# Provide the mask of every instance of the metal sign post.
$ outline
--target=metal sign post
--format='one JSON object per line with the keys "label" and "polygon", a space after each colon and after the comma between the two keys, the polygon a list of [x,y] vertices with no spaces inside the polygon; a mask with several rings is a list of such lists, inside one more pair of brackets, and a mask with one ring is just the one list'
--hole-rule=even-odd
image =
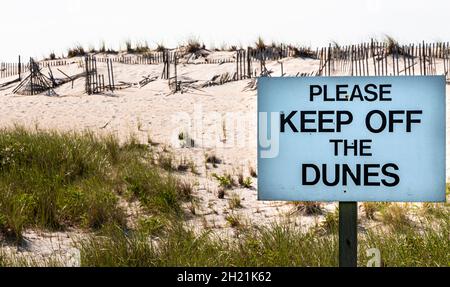
{"label": "metal sign post", "polygon": [[339,267],[357,267],[357,202],[339,202]]}

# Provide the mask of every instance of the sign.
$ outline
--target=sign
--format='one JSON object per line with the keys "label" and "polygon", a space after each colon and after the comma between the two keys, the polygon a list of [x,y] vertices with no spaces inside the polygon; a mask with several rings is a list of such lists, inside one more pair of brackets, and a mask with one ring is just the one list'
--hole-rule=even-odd
{"label": "sign", "polygon": [[396,77],[329,77],[273,78],[263,77],[258,80],[258,199],[263,200],[324,201],[373,201],[432,202],[445,201],[445,152],[445,78],[441,76],[400,76]]}

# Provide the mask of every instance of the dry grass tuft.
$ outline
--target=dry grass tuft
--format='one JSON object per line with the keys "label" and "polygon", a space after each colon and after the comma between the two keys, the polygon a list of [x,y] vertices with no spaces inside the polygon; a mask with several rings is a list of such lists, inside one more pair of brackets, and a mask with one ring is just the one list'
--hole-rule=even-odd
{"label": "dry grass tuft", "polygon": [[308,47],[297,47],[291,46],[290,48],[293,52],[293,57],[308,58],[315,59],[317,56],[315,52]]}
{"label": "dry grass tuft", "polygon": [[77,45],[77,46],[68,50],[68,58],[83,56],[87,55],[84,49],[81,45]]}
{"label": "dry grass tuft", "polygon": [[301,202],[293,202],[294,205],[297,211],[299,211],[305,214],[306,215],[319,215],[323,213],[323,211],[322,206],[320,202],[313,202],[303,201]]}
{"label": "dry grass tuft", "polygon": [[232,209],[242,208],[244,206],[242,206],[240,197],[235,193],[233,193],[228,202],[229,208]]}
{"label": "dry grass tuft", "polygon": [[266,47],[266,45],[262,37],[261,36],[259,37],[258,38],[255,43],[255,48],[259,50],[264,50]]}
{"label": "dry grass tuft", "polygon": [[186,46],[186,52],[189,53],[195,53],[201,50],[202,49],[204,49],[204,45],[201,45],[200,40],[196,37],[191,37],[187,39]]}

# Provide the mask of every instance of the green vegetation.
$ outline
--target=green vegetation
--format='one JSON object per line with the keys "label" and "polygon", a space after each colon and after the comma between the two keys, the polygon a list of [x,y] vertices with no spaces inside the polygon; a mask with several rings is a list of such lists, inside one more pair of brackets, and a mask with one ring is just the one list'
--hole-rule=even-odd
{"label": "green vegetation", "polygon": [[[251,228],[242,228],[241,217],[231,214],[226,219],[230,225],[240,232],[238,242],[220,239],[206,232],[198,235],[176,224],[165,229],[163,239],[157,242],[148,240],[139,230],[129,236],[121,232],[112,233],[107,237],[93,237],[83,243],[81,249],[82,265],[87,266],[337,266],[337,228],[333,227],[330,233],[323,234],[314,228],[305,233],[295,228],[282,225],[274,225],[269,227]],[[366,234],[359,234],[359,266],[366,266],[368,259],[366,251],[372,248],[380,249],[383,266],[447,266],[450,261],[450,247],[448,243],[450,228],[447,211],[447,217],[438,221],[439,228],[435,229],[429,225],[425,224],[422,230],[411,228],[405,229],[400,232],[386,232],[377,228],[369,230]]]}
{"label": "green vegetation", "polygon": [[401,224],[401,229],[392,230],[390,233],[377,228],[368,231],[363,241],[363,247],[360,251],[359,257],[359,261],[366,262],[366,254],[362,251],[375,247],[380,249],[383,266],[449,266],[450,258],[450,247],[449,242],[450,230],[449,209],[443,211],[442,218],[430,218],[424,219],[420,227]]}
{"label": "green vegetation", "polygon": [[247,188],[251,188],[252,186],[251,187],[252,183],[252,179],[250,177],[246,177],[241,184],[243,187]]}
{"label": "green vegetation", "polygon": [[69,58],[81,56],[85,56],[86,54],[85,50],[84,50],[83,46],[79,45],[77,45],[77,46],[68,50],[68,54],[67,57]]}
{"label": "green vegetation", "polygon": [[230,198],[228,204],[229,202],[229,208],[232,209],[242,208],[241,200],[238,194],[234,193]]}
{"label": "green vegetation", "polygon": [[245,177],[245,179],[241,170],[238,174],[238,182],[241,187],[247,188],[251,188],[252,180],[252,178],[250,177]]}
{"label": "green vegetation", "polygon": [[230,227],[238,229],[242,229],[243,225],[242,221],[242,217],[239,214],[235,213],[229,213],[225,218]]}
{"label": "green vegetation", "polygon": [[189,199],[191,190],[187,183],[181,183],[173,176],[162,171],[151,163],[153,156],[149,146],[138,144],[133,138],[120,147],[117,139],[111,136],[100,138],[90,133],[64,133],[41,131],[30,131],[20,127],[0,130],[0,232],[8,237],[19,239],[25,227],[37,227],[52,230],[73,226],[97,230],[106,225],[115,225],[124,227],[125,218],[122,210],[118,205],[119,196],[123,193],[130,198],[138,198],[143,206],[151,212],[172,215],[180,214],[180,201]]}
{"label": "green vegetation", "polygon": [[397,231],[407,229],[411,227],[412,223],[407,214],[408,210],[404,207],[398,204],[390,204],[381,210],[381,221],[394,231]]}
{"label": "green vegetation", "polygon": [[[242,206],[238,195],[232,195],[228,202],[231,212],[224,215],[228,226],[232,228],[236,236],[228,239],[207,230],[198,234],[184,226],[183,202],[191,203],[191,213],[195,215],[195,199],[192,195],[194,183],[178,180],[173,173],[164,170],[153,160],[158,157],[149,145],[143,145],[132,137],[122,145],[114,136],[97,137],[90,133],[66,133],[47,131],[32,131],[19,127],[0,130],[0,236],[20,240],[24,229],[32,227],[49,230],[62,230],[72,226],[90,231],[88,237],[79,240],[76,247],[81,250],[81,266],[337,266],[338,210],[325,213],[322,221],[308,230],[280,223],[265,227],[252,225],[238,210]],[[381,204],[364,206],[366,220],[379,220],[379,224],[363,226],[359,233],[358,264],[365,267],[370,257],[365,251],[374,248],[380,249],[383,266],[448,266],[450,261],[450,235],[449,204],[426,204],[416,209],[416,217],[410,215],[413,210],[407,205]],[[32,266],[41,265],[56,266],[61,264],[53,259],[44,262],[7,254],[0,249],[0,266]],[[139,201],[144,213],[131,226],[126,224],[125,215],[120,204],[120,200]],[[298,203],[299,207],[317,212],[322,211],[319,203]],[[216,176],[222,186],[234,184],[230,175]]]}
{"label": "green vegetation", "polygon": [[215,179],[219,181],[219,186],[225,188],[231,188],[236,185],[235,184],[234,180],[230,174],[218,175],[215,173],[212,174],[212,175]]}
{"label": "green vegetation", "polygon": [[187,39],[186,44],[186,52],[189,53],[195,53],[202,49],[204,49],[204,45],[202,46],[199,39],[195,37],[191,37]]}

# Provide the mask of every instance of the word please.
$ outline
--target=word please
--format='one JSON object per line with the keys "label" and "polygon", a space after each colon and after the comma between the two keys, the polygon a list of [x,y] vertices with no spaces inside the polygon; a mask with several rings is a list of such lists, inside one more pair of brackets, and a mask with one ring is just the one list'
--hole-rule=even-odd
{"label": "word please", "polygon": [[[344,125],[350,125],[353,121],[353,114],[349,111],[343,110],[339,111],[329,110],[324,110],[316,111],[312,110],[310,111],[292,111],[287,115],[284,113],[280,113],[280,132],[285,133],[288,126],[292,132],[312,133],[321,132],[326,133],[341,132]],[[387,129],[390,133],[397,131],[393,126],[404,125],[405,132],[411,132],[412,124],[417,124],[422,121],[416,116],[422,114],[422,110],[393,110],[386,112],[379,110],[373,110],[368,112],[365,118],[365,124],[367,129],[373,133],[380,133]],[[297,114],[299,114],[298,120],[294,120]]]}
{"label": "word please", "polygon": [[376,84],[368,84],[361,87],[358,85],[353,85],[353,87],[349,87],[349,85],[336,85],[335,94],[329,94],[327,85],[310,85],[310,101],[314,101],[315,98],[321,97],[323,101],[366,101],[370,102],[377,101],[392,101],[392,98],[389,97],[391,90],[392,85],[388,84],[374,85]]}

